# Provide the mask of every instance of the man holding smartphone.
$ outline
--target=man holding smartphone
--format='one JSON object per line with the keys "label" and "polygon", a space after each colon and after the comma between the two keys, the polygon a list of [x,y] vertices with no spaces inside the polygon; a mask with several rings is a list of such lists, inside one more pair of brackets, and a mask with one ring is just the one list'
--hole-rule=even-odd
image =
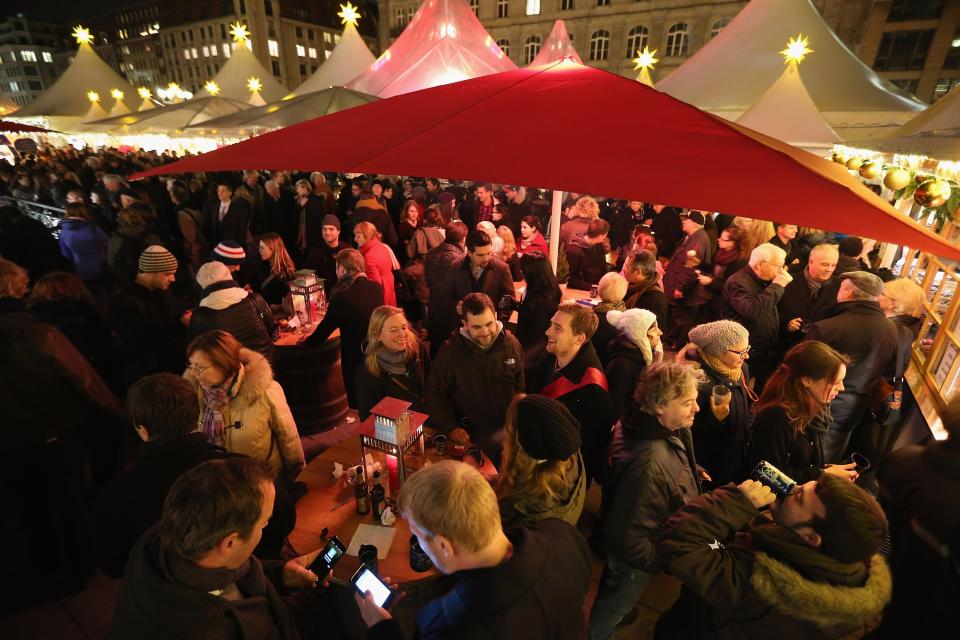
{"label": "man holding smartphone", "polygon": [[[496,495],[487,480],[474,468],[466,464],[447,460],[421,469],[405,482],[398,503],[422,549],[441,573],[456,576],[457,582],[449,593],[428,603],[419,612],[416,619],[418,637],[424,640],[458,637],[465,640],[472,637],[521,638],[528,640],[574,640],[580,638],[583,604],[591,575],[591,556],[585,540],[573,526],[553,518],[503,532]],[[402,632],[388,610],[376,605],[374,593],[367,592],[365,597],[356,596],[362,618],[370,628],[368,640],[402,640]]]}

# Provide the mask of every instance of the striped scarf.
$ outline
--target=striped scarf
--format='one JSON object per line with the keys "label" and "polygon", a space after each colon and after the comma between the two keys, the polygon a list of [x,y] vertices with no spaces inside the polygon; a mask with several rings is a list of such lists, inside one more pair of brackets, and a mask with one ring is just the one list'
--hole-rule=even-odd
{"label": "striped scarf", "polygon": [[223,410],[228,401],[228,394],[229,384],[224,384],[220,386],[207,388],[201,385],[205,401],[201,424],[202,430],[211,445],[223,447],[224,418]]}

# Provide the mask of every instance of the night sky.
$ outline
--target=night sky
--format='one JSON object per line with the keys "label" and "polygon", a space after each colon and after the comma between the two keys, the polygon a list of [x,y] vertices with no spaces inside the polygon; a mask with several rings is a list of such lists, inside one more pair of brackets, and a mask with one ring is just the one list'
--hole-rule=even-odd
{"label": "night sky", "polygon": [[[58,18],[68,21],[100,15],[127,5],[137,4],[128,0],[84,0],[80,2],[76,0],[2,0],[2,14],[6,16],[22,12],[39,17]],[[353,0],[356,5],[376,4],[375,0]]]}

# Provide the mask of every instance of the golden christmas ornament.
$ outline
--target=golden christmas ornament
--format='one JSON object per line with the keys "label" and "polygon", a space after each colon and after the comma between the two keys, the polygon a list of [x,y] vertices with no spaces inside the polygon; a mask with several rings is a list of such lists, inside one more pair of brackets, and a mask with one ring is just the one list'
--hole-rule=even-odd
{"label": "golden christmas ornament", "polygon": [[896,191],[906,187],[910,180],[910,174],[907,170],[900,168],[891,168],[886,174],[883,181],[884,186],[891,190]]}
{"label": "golden christmas ornament", "polygon": [[858,157],[854,157],[849,159],[848,159],[846,163],[846,167],[851,170],[858,170],[863,163],[862,159]]}
{"label": "golden christmas ornament", "polygon": [[946,181],[934,178],[921,183],[916,189],[914,193],[915,201],[922,206],[928,208],[937,208],[946,203],[950,196],[951,191],[950,186]]}
{"label": "golden christmas ornament", "polygon": [[867,162],[860,166],[859,172],[862,177],[868,180],[875,180],[880,178],[883,174],[883,166],[881,162],[874,160]]}
{"label": "golden christmas ornament", "polygon": [[845,165],[847,161],[847,157],[842,153],[838,152],[834,152],[831,158],[833,162]]}

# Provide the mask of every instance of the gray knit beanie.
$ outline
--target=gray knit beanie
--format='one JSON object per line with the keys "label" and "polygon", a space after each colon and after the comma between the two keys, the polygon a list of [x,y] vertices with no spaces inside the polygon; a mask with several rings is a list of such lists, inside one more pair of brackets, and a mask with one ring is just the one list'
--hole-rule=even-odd
{"label": "gray knit beanie", "polygon": [[716,357],[720,356],[739,343],[749,343],[749,333],[747,329],[737,322],[729,320],[720,320],[695,326],[689,332],[689,340],[701,350],[709,355]]}

